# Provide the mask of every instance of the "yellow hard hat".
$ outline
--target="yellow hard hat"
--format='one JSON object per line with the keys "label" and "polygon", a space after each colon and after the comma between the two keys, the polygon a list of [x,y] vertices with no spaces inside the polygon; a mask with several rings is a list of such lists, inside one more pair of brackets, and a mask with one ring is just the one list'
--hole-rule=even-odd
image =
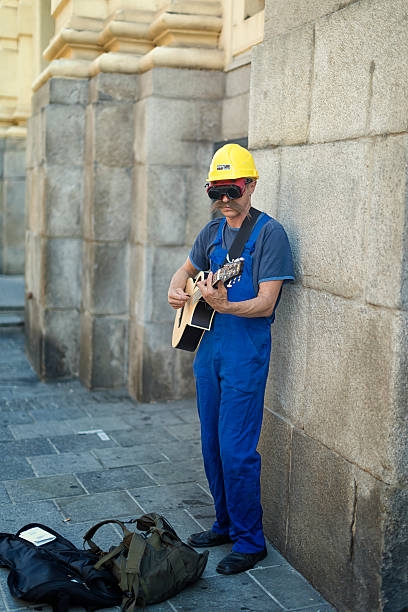
{"label": "yellow hard hat", "polygon": [[258,178],[259,176],[251,153],[243,147],[235,143],[225,145],[216,151],[212,159],[208,175],[207,181],[212,181],[234,179],[246,177],[251,178]]}

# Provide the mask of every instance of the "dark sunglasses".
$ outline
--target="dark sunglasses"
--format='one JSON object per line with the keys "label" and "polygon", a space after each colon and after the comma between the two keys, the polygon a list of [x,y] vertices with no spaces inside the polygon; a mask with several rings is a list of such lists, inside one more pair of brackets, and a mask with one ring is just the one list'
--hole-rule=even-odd
{"label": "dark sunglasses", "polygon": [[243,187],[239,185],[234,183],[229,184],[217,185],[212,185],[206,184],[207,192],[208,196],[213,200],[219,200],[225,195],[232,200],[240,198],[244,193],[246,184],[253,181],[250,179],[246,179]]}

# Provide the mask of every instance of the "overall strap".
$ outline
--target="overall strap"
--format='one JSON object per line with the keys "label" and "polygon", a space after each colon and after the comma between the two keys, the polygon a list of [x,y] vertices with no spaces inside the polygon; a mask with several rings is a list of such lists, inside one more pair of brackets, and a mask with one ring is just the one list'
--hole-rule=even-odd
{"label": "overall strap", "polygon": [[224,227],[226,222],[226,218],[224,217],[219,224],[216,238],[212,244],[211,246],[220,245],[222,244],[222,240]]}
{"label": "overall strap", "polygon": [[261,213],[249,239],[245,246],[245,250],[249,251],[251,253],[254,249],[256,241],[260,233],[264,226],[271,218],[265,213]]}

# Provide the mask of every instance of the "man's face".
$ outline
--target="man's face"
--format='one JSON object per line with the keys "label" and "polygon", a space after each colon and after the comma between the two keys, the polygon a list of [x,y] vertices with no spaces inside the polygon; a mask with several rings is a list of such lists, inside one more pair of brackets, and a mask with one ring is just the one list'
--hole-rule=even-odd
{"label": "man's face", "polygon": [[236,185],[240,188],[234,191],[241,191],[241,197],[231,197],[231,193],[235,190],[228,190],[230,193],[226,193],[219,196],[217,200],[213,202],[213,209],[221,211],[224,216],[231,219],[248,213],[250,206],[250,201],[251,195],[255,187],[255,182],[246,183],[246,179],[236,179],[238,180],[224,181],[212,181],[210,186],[215,188],[220,187],[221,191],[229,185]]}

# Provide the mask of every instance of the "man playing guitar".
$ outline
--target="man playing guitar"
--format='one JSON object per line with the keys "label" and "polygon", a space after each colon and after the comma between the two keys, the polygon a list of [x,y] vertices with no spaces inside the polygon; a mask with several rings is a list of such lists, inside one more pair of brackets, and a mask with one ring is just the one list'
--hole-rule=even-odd
{"label": "man playing guitar", "polygon": [[[211,329],[204,332],[194,362],[198,409],[201,425],[202,449],[205,469],[215,506],[216,521],[210,530],[190,535],[189,542],[193,547],[210,547],[233,541],[232,551],[217,566],[218,573],[233,574],[250,569],[267,555],[262,526],[262,510],[260,500],[260,457],[256,450],[262,422],[265,386],[268,374],[271,344],[270,329],[280,297],[283,283],[294,278],[292,259],[289,243],[283,227],[273,218],[250,207],[258,176],[252,154],[238,144],[227,144],[217,151],[212,160],[206,187],[214,208],[221,211],[222,216],[212,220],[201,230],[186,261],[173,275],[168,292],[168,303],[175,309],[182,308],[190,297],[185,292],[186,282],[200,271],[210,270],[208,277],[198,283],[203,298],[215,311]],[[230,283],[227,288],[222,281],[213,286],[213,274],[229,261],[228,254],[241,227],[243,268],[238,282]]]}

